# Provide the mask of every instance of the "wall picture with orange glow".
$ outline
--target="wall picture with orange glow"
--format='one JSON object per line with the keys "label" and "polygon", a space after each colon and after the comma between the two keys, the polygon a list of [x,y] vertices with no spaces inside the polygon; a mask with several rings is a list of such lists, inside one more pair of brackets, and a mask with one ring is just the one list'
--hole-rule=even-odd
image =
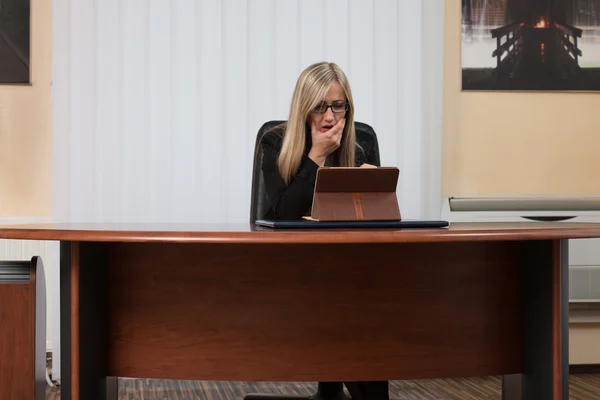
{"label": "wall picture with orange glow", "polygon": [[462,44],[461,53],[463,90],[571,91],[600,91],[600,0],[462,0]]}
{"label": "wall picture with orange glow", "polygon": [[25,84],[30,83],[30,0],[0,0],[0,84]]}

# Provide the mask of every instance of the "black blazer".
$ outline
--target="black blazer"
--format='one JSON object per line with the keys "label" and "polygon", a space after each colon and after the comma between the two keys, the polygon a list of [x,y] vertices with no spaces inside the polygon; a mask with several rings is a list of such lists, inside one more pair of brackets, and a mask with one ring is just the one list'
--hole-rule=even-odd
{"label": "black blazer", "polygon": [[[261,140],[259,151],[263,152],[261,169],[269,203],[268,211],[263,219],[276,220],[294,220],[310,214],[318,165],[308,157],[312,144],[310,130],[306,129],[306,145],[299,169],[290,184],[286,185],[278,169],[277,160],[282,147],[284,130],[283,125],[272,129],[265,133]],[[366,163],[380,167],[378,143],[375,133],[367,124],[355,123],[356,139],[357,145],[355,160],[355,167]]]}

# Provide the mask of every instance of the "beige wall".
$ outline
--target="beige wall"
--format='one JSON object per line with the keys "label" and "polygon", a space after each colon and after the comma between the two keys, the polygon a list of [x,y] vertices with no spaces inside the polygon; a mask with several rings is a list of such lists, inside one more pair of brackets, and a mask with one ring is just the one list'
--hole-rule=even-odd
{"label": "beige wall", "polygon": [[600,194],[600,94],[583,93],[495,93],[461,92],[460,42],[461,38],[461,9],[459,0],[446,0],[444,90],[443,153],[443,196],[530,195],[561,194],[565,195]]}
{"label": "beige wall", "polygon": [[[446,0],[446,7],[443,124],[443,196],[528,195],[561,194],[600,194],[600,94],[554,93],[491,93],[461,92],[460,39],[461,2],[457,0]],[[600,324],[570,324],[570,364],[600,364]]]}
{"label": "beige wall", "polygon": [[600,323],[596,324],[571,324],[569,336],[570,336],[570,355],[569,359],[571,364],[600,364]]}
{"label": "beige wall", "polygon": [[50,93],[51,71],[51,0],[32,0],[31,5],[32,20],[31,65],[32,85],[0,85],[0,216],[13,215],[51,215],[51,104]]}

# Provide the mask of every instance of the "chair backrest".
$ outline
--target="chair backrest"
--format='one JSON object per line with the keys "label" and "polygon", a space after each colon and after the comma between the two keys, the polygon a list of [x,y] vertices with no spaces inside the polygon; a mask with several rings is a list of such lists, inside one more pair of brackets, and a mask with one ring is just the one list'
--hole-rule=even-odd
{"label": "chair backrest", "polygon": [[[265,133],[276,126],[286,122],[282,120],[275,120],[266,122],[262,125],[257,134],[255,142],[251,192],[250,219],[252,225],[256,220],[264,218],[267,213],[270,206],[261,169],[263,155],[260,147],[261,139]],[[370,125],[360,122],[355,121],[355,129],[357,132],[362,131],[372,136],[375,140],[374,155],[378,164],[379,162],[379,151],[376,134]]]}

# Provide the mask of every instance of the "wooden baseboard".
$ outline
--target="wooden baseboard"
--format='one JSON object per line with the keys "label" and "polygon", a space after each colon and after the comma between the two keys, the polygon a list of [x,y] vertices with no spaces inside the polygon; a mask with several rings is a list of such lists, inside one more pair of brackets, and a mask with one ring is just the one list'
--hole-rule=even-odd
{"label": "wooden baseboard", "polygon": [[600,374],[600,364],[573,364],[569,366],[569,373],[574,375],[577,374]]}
{"label": "wooden baseboard", "polygon": [[569,302],[569,324],[581,324],[590,323],[595,324],[600,323],[600,302]]}

